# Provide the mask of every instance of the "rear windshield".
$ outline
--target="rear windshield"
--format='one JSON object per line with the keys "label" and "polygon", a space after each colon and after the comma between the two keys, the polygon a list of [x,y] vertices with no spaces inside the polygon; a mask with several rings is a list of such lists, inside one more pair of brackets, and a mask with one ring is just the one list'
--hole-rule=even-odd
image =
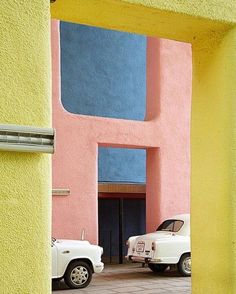
{"label": "rear windshield", "polygon": [[157,229],[157,231],[163,231],[178,232],[180,230],[184,223],[182,220],[175,220],[171,219],[173,220],[167,220],[162,223]]}

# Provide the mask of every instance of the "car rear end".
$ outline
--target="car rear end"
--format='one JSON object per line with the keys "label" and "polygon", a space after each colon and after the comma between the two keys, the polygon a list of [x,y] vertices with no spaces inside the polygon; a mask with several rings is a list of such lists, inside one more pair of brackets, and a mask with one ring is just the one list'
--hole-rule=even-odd
{"label": "car rear end", "polygon": [[129,260],[135,262],[148,263],[152,261],[155,257],[156,247],[156,243],[154,239],[148,239],[142,238],[142,236],[139,237],[135,239],[137,240],[130,240],[127,242],[128,248],[128,253],[126,257]]}
{"label": "car rear end", "polygon": [[156,232],[154,233],[148,234],[141,236],[128,238],[130,239],[127,242],[128,248],[128,252],[126,258],[131,261],[135,262],[148,263],[161,263],[165,261],[160,257],[160,247],[163,247],[162,244],[165,243],[171,239],[172,234],[168,232]]}

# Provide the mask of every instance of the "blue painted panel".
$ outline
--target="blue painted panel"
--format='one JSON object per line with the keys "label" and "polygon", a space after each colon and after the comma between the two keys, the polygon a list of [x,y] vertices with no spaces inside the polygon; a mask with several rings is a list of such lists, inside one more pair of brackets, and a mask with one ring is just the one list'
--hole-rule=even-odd
{"label": "blue painted panel", "polygon": [[104,182],[104,181],[113,182],[129,182],[146,183],[146,151],[144,150],[127,149],[111,148],[99,148],[99,154],[98,169],[99,181]]}
{"label": "blue painted panel", "polygon": [[63,105],[68,112],[90,115],[138,120],[143,120],[145,116],[146,101],[146,37],[140,35],[108,30],[65,22],[61,22],[61,79],[62,101]]}
{"label": "blue painted panel", "polygon": [[[146,77],[146,37],[138,35],[108,30],[69,23],[61,22],[61,75],[62,101],[63,105],[68,111],[73,113],[139,120],[143,120],[145,115]],[[145,151],[141,150],[113,149],[99,148],[99,181],[145,182],[146,164],[146,156]]]}

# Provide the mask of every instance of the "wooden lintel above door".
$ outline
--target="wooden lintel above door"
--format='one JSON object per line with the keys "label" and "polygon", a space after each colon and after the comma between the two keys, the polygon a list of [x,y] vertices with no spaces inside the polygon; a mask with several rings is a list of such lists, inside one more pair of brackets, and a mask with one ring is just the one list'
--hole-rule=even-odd
{"label": "wooden lintel above door", "polygon": [[145,184],[133,183],[124,183],[104,182],[99,182],[98,185],[98,192],[101,193],[124,193],[145,194],[146,192],[146,186]]}

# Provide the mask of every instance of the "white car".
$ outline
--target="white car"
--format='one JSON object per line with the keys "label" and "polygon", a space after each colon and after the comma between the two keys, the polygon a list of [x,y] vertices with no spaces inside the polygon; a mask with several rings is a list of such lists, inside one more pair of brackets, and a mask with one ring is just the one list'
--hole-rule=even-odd
{"label": "white car", "polygon": [[92,245],[87,241],[63,240],[57,240],[53,238],[51,246],[52,248],[52,279],[59,280],[64,278],[65,283],[71,288],[83,288],[88,286],[92,278],[92,273],[99,273],[104,269],[104,265],[101,261],[101,257],[103,253],[103,248],[96,245]]}
{"label": "white car", "polygon": [[129,238],[127,242],[128,248],[128,252],[126,258],[131,261],[136,262],[147,263],[150,269],[154,272],[158,272],[165,271],[166,268],[171,265],[177,265],[179,271],[182,276],[191,276],[191,259],[190,236],[190,214],[181,214],[183,215],[178,215],[166,220],[157,228],[156,232],[151,233],[140,236],[134,236]]}

